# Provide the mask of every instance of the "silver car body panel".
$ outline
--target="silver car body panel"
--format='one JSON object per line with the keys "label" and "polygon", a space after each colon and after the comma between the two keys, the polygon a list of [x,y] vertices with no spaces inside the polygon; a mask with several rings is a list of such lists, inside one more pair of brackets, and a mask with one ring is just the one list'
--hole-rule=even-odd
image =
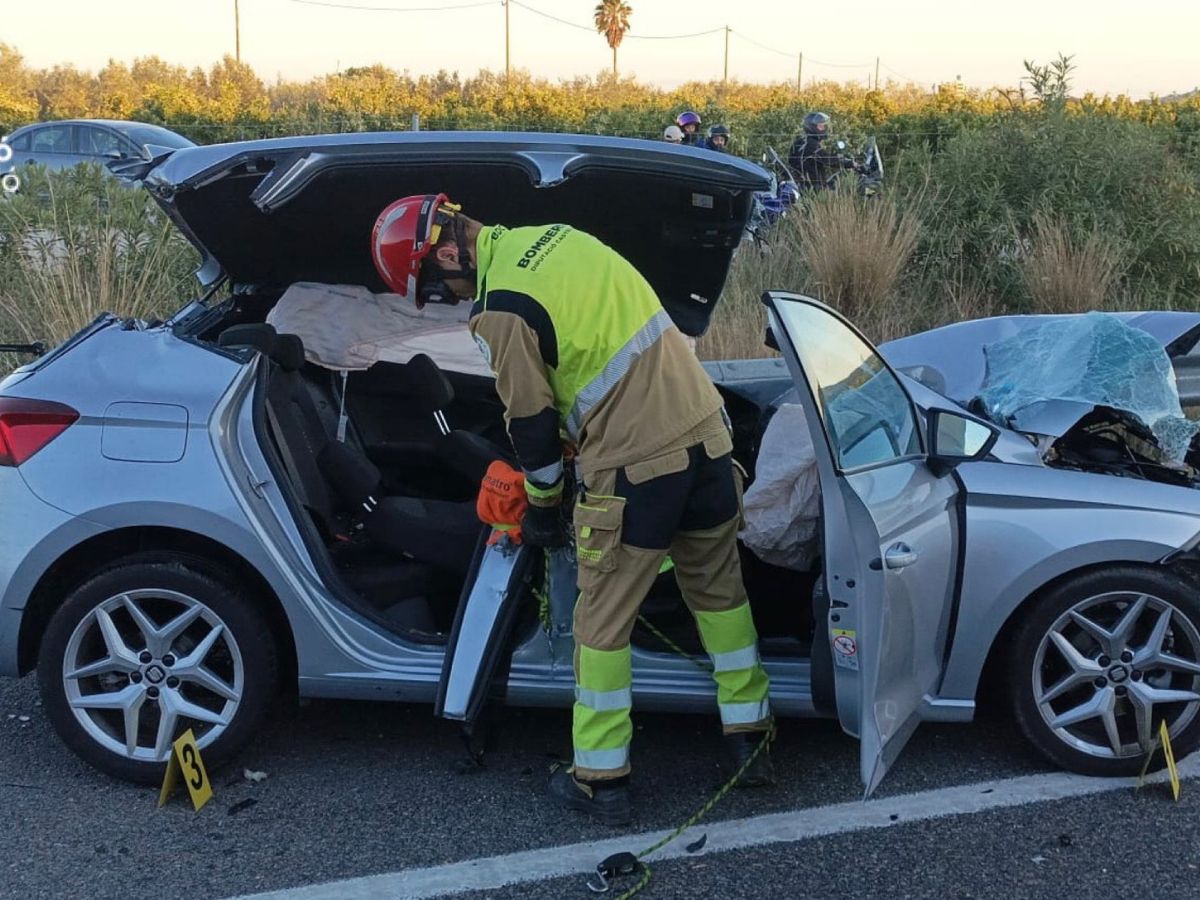
{"label": "silver car body panel", "polygon": [[[921,417],[900,383],[865,340],[836,313],[807,297],[771,292],[771,322],[784,353],[799,388],[798,395],[813,433],[813,445],[821,478],[827,589],[831,602],[827,622],[820,623],[832,648],[839,718],[844,729],[860,738],[860,771],[868,795],[877,787],[920,721],[924,700],[940,680],[956,585],[955,574],[961,540],[956,511],[960,488],[955,477],[935,474],[924,460]],[[897,420],[889,420],[919,450],[916,456],[894,441],[883,451],[869,451],[862,461],[853,463],[845,446],[836,461],[834,418],[837,400],[865,391],[853,379],[877,363],[880,368],[868,383],[884,378]]]}

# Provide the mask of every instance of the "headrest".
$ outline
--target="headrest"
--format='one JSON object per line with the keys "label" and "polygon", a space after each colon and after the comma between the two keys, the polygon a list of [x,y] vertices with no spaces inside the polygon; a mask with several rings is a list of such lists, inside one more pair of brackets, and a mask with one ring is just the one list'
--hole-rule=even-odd
{"label": "headrest", "polygon": [[412,394],[421,399],[424,405],[431,411],[441,410],[449,406],[454,398],[454,390],[446,375],[428,355],[421,353],[413,356],[406,365],[405,374]]}
{"label": "headrest", "polygon": [[271,354],[277,337],[276,329],[272,325],[265,323],[246,323],[232,326],[224,330],[218,337],[218,346],[227,347],[250,346],[264,354]]}
{"label": "headrest", "polygon": [[272,360],[278,364],[285,371],[297,371],[302,368],[305,362],[305,353],[302,339],[296,334],[278,334],[273,347],[269,354]]}

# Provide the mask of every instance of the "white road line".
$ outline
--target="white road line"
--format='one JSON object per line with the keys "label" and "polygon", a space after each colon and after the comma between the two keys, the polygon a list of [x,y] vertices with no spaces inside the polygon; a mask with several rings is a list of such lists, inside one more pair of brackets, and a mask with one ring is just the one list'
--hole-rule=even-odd
{"label": "white road line", "polygon": [[[795,841],[847,832],[903,825],[913,822],[1131,789],[1137,779],[1101,779],[1061,773],[1050,773],[944,788],[865,802],[858,801],[698,825],[649,859],[662,861],[687,855],[685,845],[707,832],[707,844],[697,855]],[[253,895],[255,900],[417,900],[474,890],[492,889],[573,874],[583,877],[602,859],[615,852],[640,850],[666,835],[662,831],[528,851]],[[1195,753],[1178,765],[1181,778],[1200,778],[1200,753]],[[1153,784],[1163,782],[1165,771],[1146,779]]]}

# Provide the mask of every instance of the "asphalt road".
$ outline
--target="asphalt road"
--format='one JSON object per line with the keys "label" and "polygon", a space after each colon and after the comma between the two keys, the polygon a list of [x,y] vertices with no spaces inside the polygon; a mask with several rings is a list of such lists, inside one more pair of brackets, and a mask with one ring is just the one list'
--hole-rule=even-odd
{"label": "asphalt road", "polygon": [[[220,898],[613,837],[618,833],[543,805],[539,796],[547,765],[567,747],[565,712],[511,711],[500,745],[482,770],[464,769],[456,728],[433,719],[427,706],[318,702],[284,710],[232,770],[214,773],[215,799],[195,814],[182,795],[158,811],[156,789],[125,785],[94,772],[64,750],[42,715],[33,679],[0,682],[0,897]],[[658,863],[646,898],[681,897],[1086,897],[1200,897],[1200,784],[1188,781],[1176,806],[1162,786],[997,810]],[[635,715],[636,832],[670,827],[684,820],[718,783],[719,746],[714,723],[705,717]],[[1008,722],[994,716],[972,726],[923,726],[877,794],[884,798],[1050,770],[1027,749]],[[852,801],[860,797],[856,744],[829,722],[784,722],[773,753],[781,783],[775,790],[732,793],[711,816],[715,821]],[[581,876],[462,896],[483,897],[590,897]],[[254,784],[241,777],[241,767],[267,772],[267,780]]]}

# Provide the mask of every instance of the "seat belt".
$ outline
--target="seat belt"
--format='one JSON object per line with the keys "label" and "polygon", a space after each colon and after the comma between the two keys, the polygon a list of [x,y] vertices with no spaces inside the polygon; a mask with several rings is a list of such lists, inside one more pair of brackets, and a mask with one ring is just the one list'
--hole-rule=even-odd
{"label": "seat belt", "polygon": [[345,442],[348,420],[348,416],[346,410],[346,395],[348,388],[348,370],[341,371],[341,386],[339,412],[336,433],[336,440],[341,443]]}

